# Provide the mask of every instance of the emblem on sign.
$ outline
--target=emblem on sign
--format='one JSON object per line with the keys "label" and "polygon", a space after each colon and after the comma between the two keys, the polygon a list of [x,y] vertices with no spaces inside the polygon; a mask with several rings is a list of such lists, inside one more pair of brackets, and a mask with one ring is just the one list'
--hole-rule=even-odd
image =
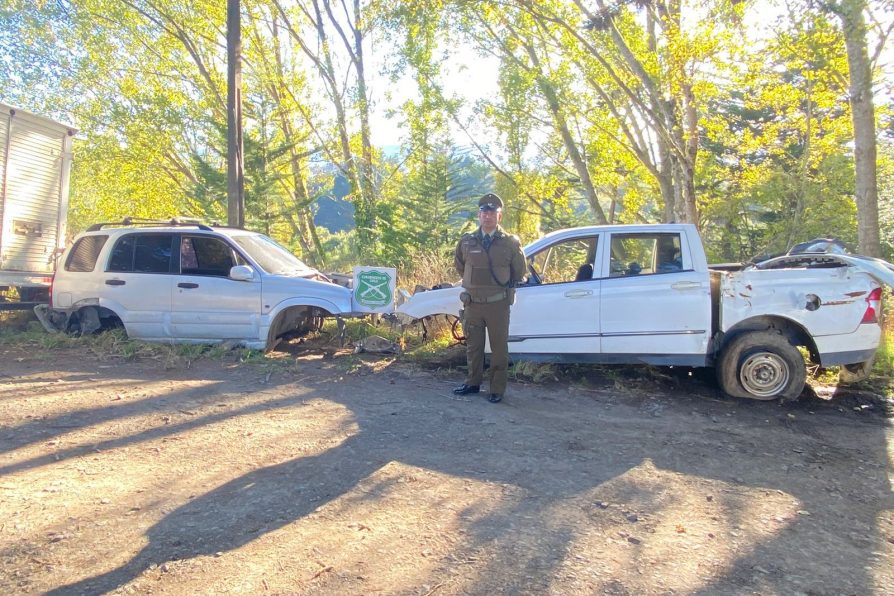
{"label": "emblem on sign", "polygon": [[360,272],[357,276],[358,284],[355,290],[355,300],[363,306],[370,308],[375,308],[385,306],[392,302],[392,295],[390,287],[391,277],[386,273],[379,271],[366,271]]}

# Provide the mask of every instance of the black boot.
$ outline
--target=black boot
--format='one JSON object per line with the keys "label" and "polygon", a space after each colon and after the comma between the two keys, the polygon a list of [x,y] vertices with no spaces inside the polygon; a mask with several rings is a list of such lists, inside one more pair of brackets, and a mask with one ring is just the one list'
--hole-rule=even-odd
{"label": "black boot", "polygon": [[464,384],[453,389],[453,393],[457,395],[464,395],[476,393],[479,393],[481,387],[477,385],[468,385]]}
{"label": "black boot", "polygon": [[488,401],[492,403],[497,403],[501,401],[502,399],[502,395],[497,393],[492,393],[488,395]]}

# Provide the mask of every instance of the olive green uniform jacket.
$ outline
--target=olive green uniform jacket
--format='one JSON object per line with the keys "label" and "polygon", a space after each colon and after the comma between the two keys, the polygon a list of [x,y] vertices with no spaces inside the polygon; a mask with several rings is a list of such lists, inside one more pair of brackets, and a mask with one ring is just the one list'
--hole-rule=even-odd
{"label": "olive green uniform jacket", "polygon": [[480,227],[476,232],[463,235],[455,250],[455,266],[463,278],[462,284],[468,296],[464,303],[462,320],[463,330],[466,337],[468,373],[465,384],[471,386],[480,386],[484,377],[484,364],[486,336],[490,337],[491,354],[489,373],[489,392],[502,396],[506,388],[508,377],[508,337],[510,310],[514,297],[514,286],[523,279],[526,272],[526,262],[518,237],[506,234],[499,226],[494,233],[490,248],[485,250],[483,237]]}
{"label": "olive green uniform jacket", "polygon": [[483,233],[480,227],[474,232],[463,234],[455,250],[454,263],[458,272],[462,277],[462,285],[471,296],[475,302],[493,296],[514,286],[524,278],[526,273],[526,261],[517,236],[507,234],[499,225],[493,234],[493,241],[488,251],[484,249]]}

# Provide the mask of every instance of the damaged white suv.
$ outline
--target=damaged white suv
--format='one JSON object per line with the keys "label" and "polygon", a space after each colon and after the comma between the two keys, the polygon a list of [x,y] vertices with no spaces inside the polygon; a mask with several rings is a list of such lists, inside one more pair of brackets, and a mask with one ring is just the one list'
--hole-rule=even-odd
{"label": "damaged white suv", "polygon": [[97,224],[76,238],[59,260],[51,288],[49,305],[38,306],[34,311],[48,331],[79,331],[86,334],[103,327],[123,326],[130,338],[173,343],[212,343],[229,342],[255,349],[271,349],[282,339],[320,328],[323,318],[351,313],[351,291],[332,282],[267,236],[246,230],[180,222],[138,222],[126,220],[113,224]]}

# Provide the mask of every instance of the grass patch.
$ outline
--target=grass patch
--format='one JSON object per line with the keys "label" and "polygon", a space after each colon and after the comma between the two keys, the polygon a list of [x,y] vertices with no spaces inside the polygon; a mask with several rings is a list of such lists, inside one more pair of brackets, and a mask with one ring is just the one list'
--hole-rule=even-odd
{"label": "grass patch", "polygon": [[38,321],[27,321],[22,325],[6,325],[5,320],[0,329],[0,346],[17,346],[47,350],[71,345],[76,338],[63,334],[51,334],[45,331]]}
{"label": "grass patch", "polygon": [[[345,333],[344,337],[346,343],[355,343],[363,339],[372,335],[380,336],[393,342],[399,342],[402,336],[400,330],[395,328],[383,321],[381,317],[377,319],[373,317],[365,317],[363,318],[355,318],[345,319]],[[337,336],[338,332],[337,322],[333,319],[328,319],[324,325],[322,332],[332,336]]]}
{"label": "grass patch", "polygon": [[875,361],[872,372],[873,376],[876,376],[891,379],[894,375],[894,350],[892,350],[892,343],[886,335],[882,344],[876,353]]}
{"label": "grass patch", "polygon": [[118,359],[129,360],[144,359],[158,361],[165,369],[188,367],[195,361],[202,359],[217,360],[236,360],[240,362],[265,362],[264,352],[242,348],[233,348],[225,344],[170,344],[138,341],[129,339],[121,328],[87,336],[77,336],[60,333],[51,334],[45,331],[38,322],[32,322],[24,329],[3,329],[0,333],[0,346],[16,347],[27,351],[33,356],[51,358],[54,351],[65,349],[77,350],[101,360],[111,360]]}
{"label": "grass patch", "polygon": [[517,381],[528,381],[537,384],[547,381],[559,381],[561,373],[560,366],[555,364],[523,361],[518,361],[511,365],[509,371],[510,378]]}
{"label": "grass patch", "polygon": [[440,335],[431,340],[419,344],[406,350],[402,355],[405,360],[416,363],[451,367],[465,364],[465,346],[457,342],[452,336]]}

